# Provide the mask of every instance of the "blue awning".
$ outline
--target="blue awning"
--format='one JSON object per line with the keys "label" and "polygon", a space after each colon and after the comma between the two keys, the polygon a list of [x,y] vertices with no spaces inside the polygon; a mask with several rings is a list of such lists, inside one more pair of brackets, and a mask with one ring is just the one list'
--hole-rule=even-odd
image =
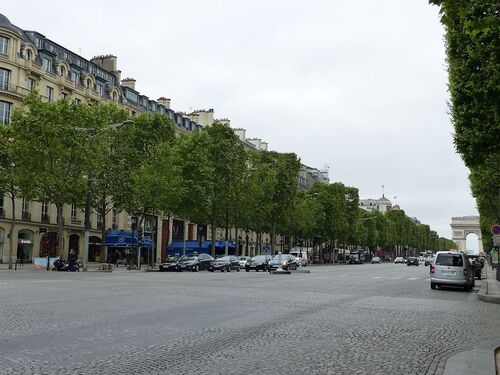
{"label": "blue awning", "polygon": [[[130,247],[138,245],[138,240],[134,233],[130,231],[111,230],[106,233],[105,240],[106,246],[111,247]],[[141,241],[141,247],[148,247],[152,246],[152,239],[148,236],[144,236]]]}

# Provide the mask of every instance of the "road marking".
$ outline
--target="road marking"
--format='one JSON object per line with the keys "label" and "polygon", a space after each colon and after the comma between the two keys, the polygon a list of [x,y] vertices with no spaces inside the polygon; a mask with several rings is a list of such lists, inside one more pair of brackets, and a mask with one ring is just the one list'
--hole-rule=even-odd
{"label": "road marking", "polygon": [[382,277],[380,276],[372,276],[372,278],[378,279]]}
{"label": "road marking", "polygon": [[408,278],[408,280],[417,280],[420,278],[414,277],[410,277],[412,278]]}

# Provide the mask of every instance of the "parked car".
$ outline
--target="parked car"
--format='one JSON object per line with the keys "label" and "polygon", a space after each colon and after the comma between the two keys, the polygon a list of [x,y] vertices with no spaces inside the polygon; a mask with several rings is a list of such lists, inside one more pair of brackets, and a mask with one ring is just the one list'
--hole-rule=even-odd
{"label": "parked car", "polygon": [[417,257],[408,257],[406,262],[407,266],[413,265],[418,266],[419,266],[419,261]]}
{"label": "parked car", "polygon": [[242,268],[243,270],[246,266],[246,265],[250,259],[250,257],[246,256],[242,256],[238,257],[238,258],[241,270]]}
{"label": "parked car", "polygon": [[180,271],[179,261],[179,257],[177,256],[168,256],[163,262],[159,264],[159,269],[161,272],[172,271]]}
{"label": "parked car", "polygon": [[381,258],[376,256],[372,258],[371,262],[372,264],[376,263],[380,264],[381,262]]}
{"label": "parked car", "polygon": [[269,262],[272,258],[272,256],[268,255],[259,255],[252,257],[247,263],[245,267],[246,272],[248,272],[251,270],[260,271],[258,270],[266,271]]}
{"label": "parked car", "polygon": [[240,265],[239,261],[237,257],[232,255],[225,255],[227,256],[222,256],[211,261],[209,268],[210,271],[212,272],[216,270],[220,270],[222,272],[226,271],[229,272],[233,269],[238,271],[237,272],[241,271],[240,270]]}
{"label": "parked car", "polygon": [[[283,270],[295,270],[299,267],[296,261],[294,256],[290,254],[281,254],[281,266]],[[268,264],[268,271],[270,272],[275,270],[279,267],[278,255],[277,255],[273,257],[273,258]]]}
{"label": "parked car", "polygon": [[192,253],[192,254],[184,256],[179,259],[179,265],[180,270],[192,271],[196,272],[200,270],[208,270],[213,259],[213,257],[209,255],[204,253],[200,254],[196,253]]}
{"label": "parked car", "polygon": [[484,258],[479,256],[480,255],[467,255],[468,258],[471,263],[474,273],[474,277],[478,278],[480,281],[482,278],[482,270],[484,266]]}
{"label": "parked car", "polygon": [[463,287],[467,290],[471,290],[474,285],[474,276],[471,264],[469,260],[465,254],[461,252],[449,251],[436,252],[435,261],[430,265],[431,285],[431,289],[443,286],[456,286]]}
{"label": "parked car", "polygon": [[425,257],[423,256],[422,256],[418,257],[419,264],[420,263],[426,262],[425,261]]}
{"label": "parked car", "polygon": [[434,260],[434,256],[427,256],[425,259],[424,265],[427,266],[431,264],[432,264],[433,260]]}
{"label": "parked car", "polygon": [[402,257],[396,257],[394,261],[395,264],[400,264],[404,263],[404,258]]}

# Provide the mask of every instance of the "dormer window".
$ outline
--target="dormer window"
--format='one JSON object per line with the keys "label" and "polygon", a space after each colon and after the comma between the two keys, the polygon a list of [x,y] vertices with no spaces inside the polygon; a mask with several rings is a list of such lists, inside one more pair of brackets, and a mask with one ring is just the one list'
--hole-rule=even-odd
{"label": "dormer window", "polygon": [[60,66],[60,75],[64,77],[67,75],[66,68],[64,66]]}
{"label": "dormer window", "polygon": [[52,70],[52,62],[51,60],[47,58],[43,58],[43,66],[46,71],[51,72]]}
{"label": "dormer window", "polygon": [[31,50],[27,49],[26,52],[26,60],[32,60],[32,54]]}
{"label": "dormer window", "polygon": [[9,44],[9,38],[8,38],[1,36],[0,37],[0,54],[8,54]]}

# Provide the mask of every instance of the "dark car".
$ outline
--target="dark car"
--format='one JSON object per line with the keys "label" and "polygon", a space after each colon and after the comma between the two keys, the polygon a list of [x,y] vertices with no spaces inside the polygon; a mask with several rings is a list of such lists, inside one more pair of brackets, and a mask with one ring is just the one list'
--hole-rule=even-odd
{"label": "dark car", "polygon": [[406,262],[407,266],[413,265],[418,266],[419,266],[419,261],[417,257],[408,257]]}
{"label": "dark car", "polygon": [[268,264],[271,260],[273,256],[267,255],[258,255],[253,257],[247,262],[247,263],[245,267],[246,272],[248,272],[251,270],[260,271],[258,270],[266,271],[267,269]]}
{"label": "dark car", "polygon": [[470,261],[474,273],[474,277],[479,279],[480,281],[482,278],[482,270],[484,266],[484,258],[478,255],[467,255]]}
{"label": "dark car", "polygon": [[233,269],[234,270],[240,271],[240,265],[239,260],[236,256],[230,255],[226,255],[212,260],[209,269],[212,272],[216,270],[220,270],[222,272],[226,271],[229,272]]}
{"label": "dark car", "polygon": [[194,254],[187,255],[180,258],[179,261],[180,270],[192,271],[196,272],[200,270],[208,270],[213,259],[213,257],[209,255],[204,253],[200,254],[196,253],[192,253]]}
{"label": "dark car", "polygon": [[352,253],[352,251],[349,257],[349,264],[361,264],[363,263],[361,259],[361,257],[359,253]]}
{"label": "dark car", "polygon": [[179,261],[179,257],[175,256],[170,256],[164,260],[159,266],[159,270],[162,272],[171,271],[178,271],[180,270]]}
{"label": "dark car", "polygon": [[[294,256],[290,254],[281,254],[281,266],[283,270],[296,270],[298,266],[298,265]],[[279,259],[277,254],[268,264],[268,270],[269,272],[273,271],[277,269],[279,265]]]}

